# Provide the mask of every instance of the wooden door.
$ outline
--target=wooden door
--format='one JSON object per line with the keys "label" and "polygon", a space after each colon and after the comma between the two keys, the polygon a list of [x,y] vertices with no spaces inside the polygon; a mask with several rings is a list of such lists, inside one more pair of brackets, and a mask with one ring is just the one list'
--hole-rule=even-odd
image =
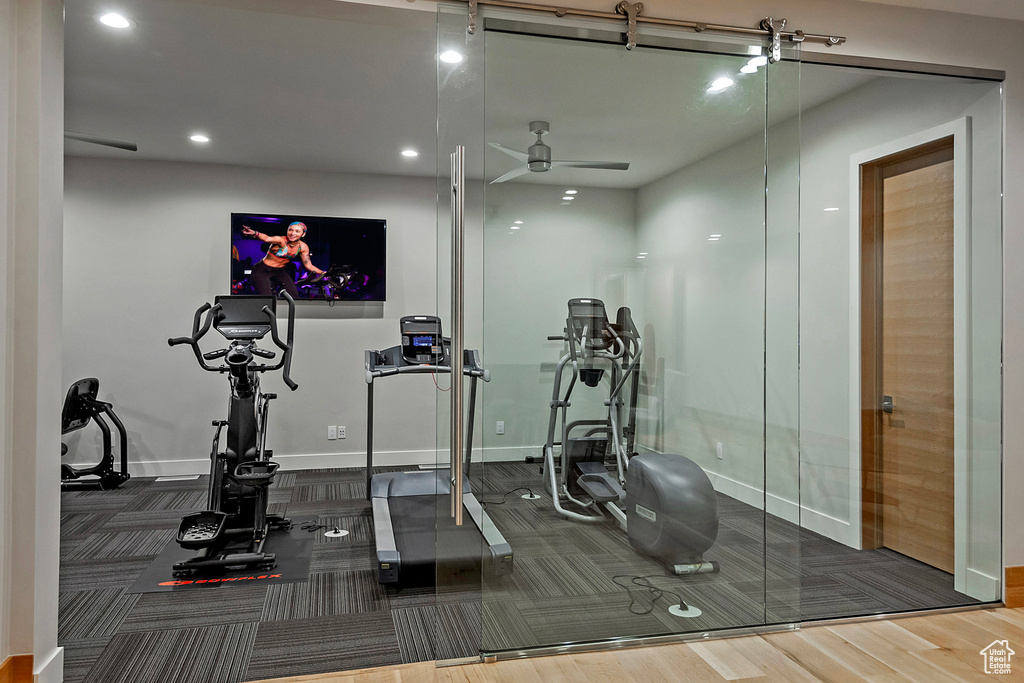
{"label": "wooden door", "polygon": [[871,517],[870,528],[865,524],[865,547],[886,547],[951,573],[954,567],[954,521],[953,440],[954,408],[953,375],[953,161],[952,137],[862,165],[862,201],[872,206],[863,226],[865,269],[871,276],[870,321],[863,328],[866,372],[872,374],[864,395],[865,460],[870,466],[865,483],[865,515]]}

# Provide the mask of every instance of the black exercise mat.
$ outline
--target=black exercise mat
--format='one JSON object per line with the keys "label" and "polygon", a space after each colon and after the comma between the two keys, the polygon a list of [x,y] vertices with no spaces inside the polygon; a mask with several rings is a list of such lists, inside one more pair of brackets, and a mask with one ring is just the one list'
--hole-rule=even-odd
{"label": "black exercise mat", "polygon": [[276,553],[276,566],[270,570],[209,571],[203,574],[181,578],[173,576],[172,566],[177,562],[189,559],[195,555],[195,551],[182,549],[173,538],[125,593],[147,593],[173,591],[218,589],[235,585],[261,585],[308,581],[311,557],[315,534],[293,526],[289,531],[275,530],[269,534],[264,549],[267,553]]}

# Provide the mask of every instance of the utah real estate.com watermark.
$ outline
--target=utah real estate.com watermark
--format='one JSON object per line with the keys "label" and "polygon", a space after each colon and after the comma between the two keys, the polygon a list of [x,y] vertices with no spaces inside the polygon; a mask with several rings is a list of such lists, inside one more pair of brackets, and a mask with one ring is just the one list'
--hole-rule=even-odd
{"label": "utah real estate.com watermark", "polygon": [[992,643],[979,652],[984,658],[984,674],[1000,674],[1007,675],[1011,673],[1011,657],[1016,653],[1010,648],[1008,640],[997,640]]}

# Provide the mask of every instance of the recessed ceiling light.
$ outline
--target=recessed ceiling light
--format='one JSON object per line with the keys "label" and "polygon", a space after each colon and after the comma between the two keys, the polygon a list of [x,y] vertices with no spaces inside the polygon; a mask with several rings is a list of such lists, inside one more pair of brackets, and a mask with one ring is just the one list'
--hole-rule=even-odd
{"label": "recessed ceiling light", "polygon": [[827,207],[829,208],[824,208],[824,211],[829,212],[834,212],[839,211],[839,207]]}
{"label": "recessed ceiling light", "polygon": [[522,225],[523,223],[523,221],[519,220],[517,220],[513,222],[515,225]]}
{"label": "recessed ceiling light", "polygon": [[644,255],[639,255],[636,257],[639,261],[639,259],[644,259],[647,257]]}
{"label": "recessed ceiling light", "polygon": [[521,226],[515,225],[512,226],[510,226],[510,230],[519,230]]}
{"label": "recessed ceiling light", "polygon": [[569,190],[565,190],[565,194],[568,195],[574,195],[578,193],[578,190],[572,189],[567,189]]}
{"label": "recessed ceiling light", "polygon": [[405,157],[416,157],[420,154],[416,150],[410,149],[406,149],[401,151],[401,155]]}
{"label": "recessed ceiling light", "polygon": [[443,62],[450,64],[457,64],[463,60],[463,54],[453,50],[449,50],[439,54],[439,59]]}
{"label": "recessed ceiling light", "polygon": [[120,14],[114,13],[108,13],[99,17],[100,22],[109,27],[119,29],[126,29],[131,27],[132,22]]}
{"label": "recessed ceiling light", "polygon": [[720,238],[723,236],[720,234],[713,234],[709,236],[713,238]]}
{"label": "recessed ceiling light", "polygon": [[189,139],[194,142],[199,143],[206,143],[210,142],[210,138],[203,134],[192,134]]}
{"label": "recessed ceiling light", "polygon": [[720,237],[710,237],[709,236],[708,241],[719,241],[720,239]]}
{"label": "recessed ceiling light", "polygon": [[714,80],[710,85],[706,92],[719,92],[733,85],[734,83],[733,79],[724,76]]}
{"label": "recessed ceiling light", "polygon": [[567,201],[571,201],[575,198],[574,197],[570,195],[567,195],[562,197],[562,200]]}
{"label": "recessed ceiling light", "polygon": [[648,252],[639,252],[639,255],[644,256],[648,255]]}

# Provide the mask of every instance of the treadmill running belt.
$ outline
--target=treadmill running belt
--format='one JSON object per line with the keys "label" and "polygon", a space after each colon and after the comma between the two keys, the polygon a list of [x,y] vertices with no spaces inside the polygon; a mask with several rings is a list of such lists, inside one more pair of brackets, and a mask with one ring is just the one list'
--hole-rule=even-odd
{"label": "treadmill running belt", "polygon": [[[439,510],[439,505],[447,506],[447,498],[431,495],[393,497],[388,500],[398,550],[401,560],[399,579],[400,585],[413,586],[435,585],[435,576],[441,585],[479,585],[481,557],[486,546],[482,537],[468,516],[461,527],[456,526],[446,509]],[[440,549],[440,568],[436,561]]]}

